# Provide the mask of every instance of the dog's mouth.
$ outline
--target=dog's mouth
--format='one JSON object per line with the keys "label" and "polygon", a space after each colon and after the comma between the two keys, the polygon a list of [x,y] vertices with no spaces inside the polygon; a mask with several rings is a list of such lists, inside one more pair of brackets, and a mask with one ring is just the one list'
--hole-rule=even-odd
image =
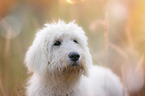
{"label": "dog's mouth", "polygon": [[58,68],[60,69],[56,71],[58,76],[59,76],[59,75],[64,77],[66,79],[73,80],[71,79],[78,78],[79,75],[80,77],[83,73],[83,75],[87,75],[86,72],[86,67],[84,66],[85,64],[81,62],[73,62],[72,64],[72,62],[69,64],[64,64],[67,65],[61,68]]}
{"label": "dog's mouth", "polygon": [[56,73],[64,76],[65,77],[73,76],[76,77],[81,74],[84,74],[86,71],[85,61],[84,63],[83,60],[79,60],[79,61],[64,62],[63,61],[63,66],[59,67],[58,65],[56,72]]}
{"label": "dog's mouth", "polygon": [[63,68],[63,73],[73,73],[81,71],[84,69],[84,66],[81,65],[84,65],[76,62],[74,62],[72,63],[67,66]]}
{"label": "dog's mouth", "polygon": [[69,67],[80,67],[82,65],[78,64],[80,63],[74,62],[70,64]]}

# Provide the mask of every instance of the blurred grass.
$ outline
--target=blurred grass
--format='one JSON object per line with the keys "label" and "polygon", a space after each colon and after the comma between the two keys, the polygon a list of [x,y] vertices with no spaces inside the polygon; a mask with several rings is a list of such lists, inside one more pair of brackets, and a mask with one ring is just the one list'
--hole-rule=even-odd
{"label": "blurred grass", "polygon": [[[78,24],[83,27],[86,32],[89,39],[89,47],[91,51],[94,63],[100,64],[100,65],[111,68],[114,72],[120,76],[122,81],[129,89],[129,93],[133,96],[145,96],[145,91],[144,81],[145,77],[144,75],[145,63],[144,59],[145,47],[145,11],[145,0],[117,0],[119,1],[111,0],[72,0],[73,3],[62,0],[9,0],[1,0],[0,3],[0,96],[24,96],[24,88],[27,76],[27,70],[24,66],[24,60],[25,54],[28,48],[31,44],[34,38],[34,34],[41,28],[43,27],[44,23],[56,21],[60,18],[67,22],[72,21],[74,18]],[[136,81],[141,84],[135,85]]]}

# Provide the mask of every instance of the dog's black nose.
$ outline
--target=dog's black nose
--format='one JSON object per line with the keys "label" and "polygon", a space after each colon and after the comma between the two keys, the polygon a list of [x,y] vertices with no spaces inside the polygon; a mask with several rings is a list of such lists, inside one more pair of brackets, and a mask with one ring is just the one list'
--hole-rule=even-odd
{"label": "dog's black nose", "polygon": [[79,54],[75,52],[70,52],[72,53],[68,53],[70,54],[68,55],[71,60],[75,62],[76,61],[79,59],[80,55]]}

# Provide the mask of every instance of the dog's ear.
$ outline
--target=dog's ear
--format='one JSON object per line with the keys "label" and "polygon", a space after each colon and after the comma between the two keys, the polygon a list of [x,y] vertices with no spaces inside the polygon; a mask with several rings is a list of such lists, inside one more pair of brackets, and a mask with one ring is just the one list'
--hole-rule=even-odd
{"label": "dog's ear", "polygon": [[40,75],[44,75],[46,73],[47,69],[48,59],[47,60],[46,50],[44,48],[43,44],[44,44],[39,36],[37,38],[37,35],[32,45],[28,50],[26,54],[25,60],[26,66],[27,66],[29,71],[31,72],[35,72],[39,74]]}

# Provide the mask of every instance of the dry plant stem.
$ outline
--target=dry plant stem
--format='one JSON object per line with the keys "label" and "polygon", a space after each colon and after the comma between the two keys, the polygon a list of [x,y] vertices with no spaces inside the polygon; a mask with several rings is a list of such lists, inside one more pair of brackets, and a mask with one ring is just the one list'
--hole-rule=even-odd
{"label": "dry plant stem", "polygon": [[133,44],[132,34],[129,27],[127,25],[126,29],[126,33],[129,45],[130,48],[134,48],[134,42]]}
{"label": "dry plant stem", "polygon": [[[108,19],[108,14],[107,11],[105,15],[104,26],[105,31],[104,33],[105,45],[106,55],[108,58],[108,51],[109,45],[108,47],[109,41],[109,32]],[[106,89],[106,80],[105,78],[104,85],[104,89]],[[107,57],[106,59],[106,64],[104,65],[107,65],[108,59]],[[105,77],[106,79],[106,76]]]}
{"label": "dry plant stem", "polygon": [[7,57],[9,53],[10,43],[10,39],[12,31],[12,28],[8,25],[6,21],[2,20],[1,19],[1,24],[7,31],[6,37],[5,50],[5,57]]}
{"label": "dry plant stem", "polygon": [[134,49],[134,43],[132,33],[130,28],[130,24],[129,17],[128,18],[126,25],[125,31],[128,42],[129,46],[129,48]]}
{"label": "dry plant stem", "polygon": [[[5,76],[3,80],[5,81],[9,79],[9,75],[8,72],[9,74],[8,66],[10,58],[9,60],[9,55],[10,51],[9,53],[10,47],[10,40],[11,34],[13,30],[12,29],[6,21],[2,20],[1,21],[1,25],[7,30],[6,39],[5,45],[4,56],[5,65],[4,66],[5,70],[4,74],[5,72],[4,76]],[[5,91],[3,94],[6,94],[2,96],[7,96],[6,93]],[[2,82],[1,81],[1,83],[2,83]]]}
{"label": "dry plant stem", "polygon": [[3,87],[2,80],[1,79],[1,75],[0,77],[0,90],[2,94],[2,96],[8,96],[5,91]]}
{"label": "dry plant stem", "polygon": [[8,68],[9,60],[9,56],[10,42],[10,38],[11,32],[10,29],[7,33],[7,37],[5,45],[5,55],[4,53],[5,57],[4,60],[5,58],[5,68],[4,66],[5,70],[5,77],[6,75],[5,80],[8,79],[9,76],[8,71],[9,73]]}
{"label": "dry plant stem", "polygon": [[10,46],[10,42],[11,34],[13,30],[12,29],[10,25],[9,27],[9,25],[5,20],[1,20],[1,25],[5,28],[3,29],[7,30],[6,38],[5,49],[5,57],[6,59],[9,53]]}
{"label": "dry plant stem", "polygon": [[7,36],[5,47],[5,57],[6,59],[9,54],[10,45],[10,41],[11,31],[9,30],[8,29]]}
{"label": "dry plant stem", "polygon": [[136,69],[139,70],[141,70],[142,66],[143,68],[144,60],[144,55],[142,55],[137,64],[137,65]]}
{"label": "dry plant stem", "polygon": [[105,33],[104,31],[105,44],[105,48],[108,52],[109,44],[108,46],[109,42],[109,32],[108,19],[108,13],[106,11],[105,22],[104,20],[104,25]]}
{"label": "dry plant stem", "polygon": [[7,30],[6,39],[5,48],[5,52],[4,56],[5,54],[5,59],[9,59],[7,58],[9,54],[10,44],[10,39],[12,31],[12,28],[8,25],[6,21],[2,20],[1,19],[1,25]]}
{"label": "dry plant stem", "polygon": [[[104,23],[104,27],[105,31],[104,33],[105,45],[106,55],[108,58],[108,53],[109,43],[109,29],[108,22],[109,24],[108,19],[108,13],[106,12]],[[107,57],[105,61],[106,62],[105,65],[107,66],[108,59]]]}

